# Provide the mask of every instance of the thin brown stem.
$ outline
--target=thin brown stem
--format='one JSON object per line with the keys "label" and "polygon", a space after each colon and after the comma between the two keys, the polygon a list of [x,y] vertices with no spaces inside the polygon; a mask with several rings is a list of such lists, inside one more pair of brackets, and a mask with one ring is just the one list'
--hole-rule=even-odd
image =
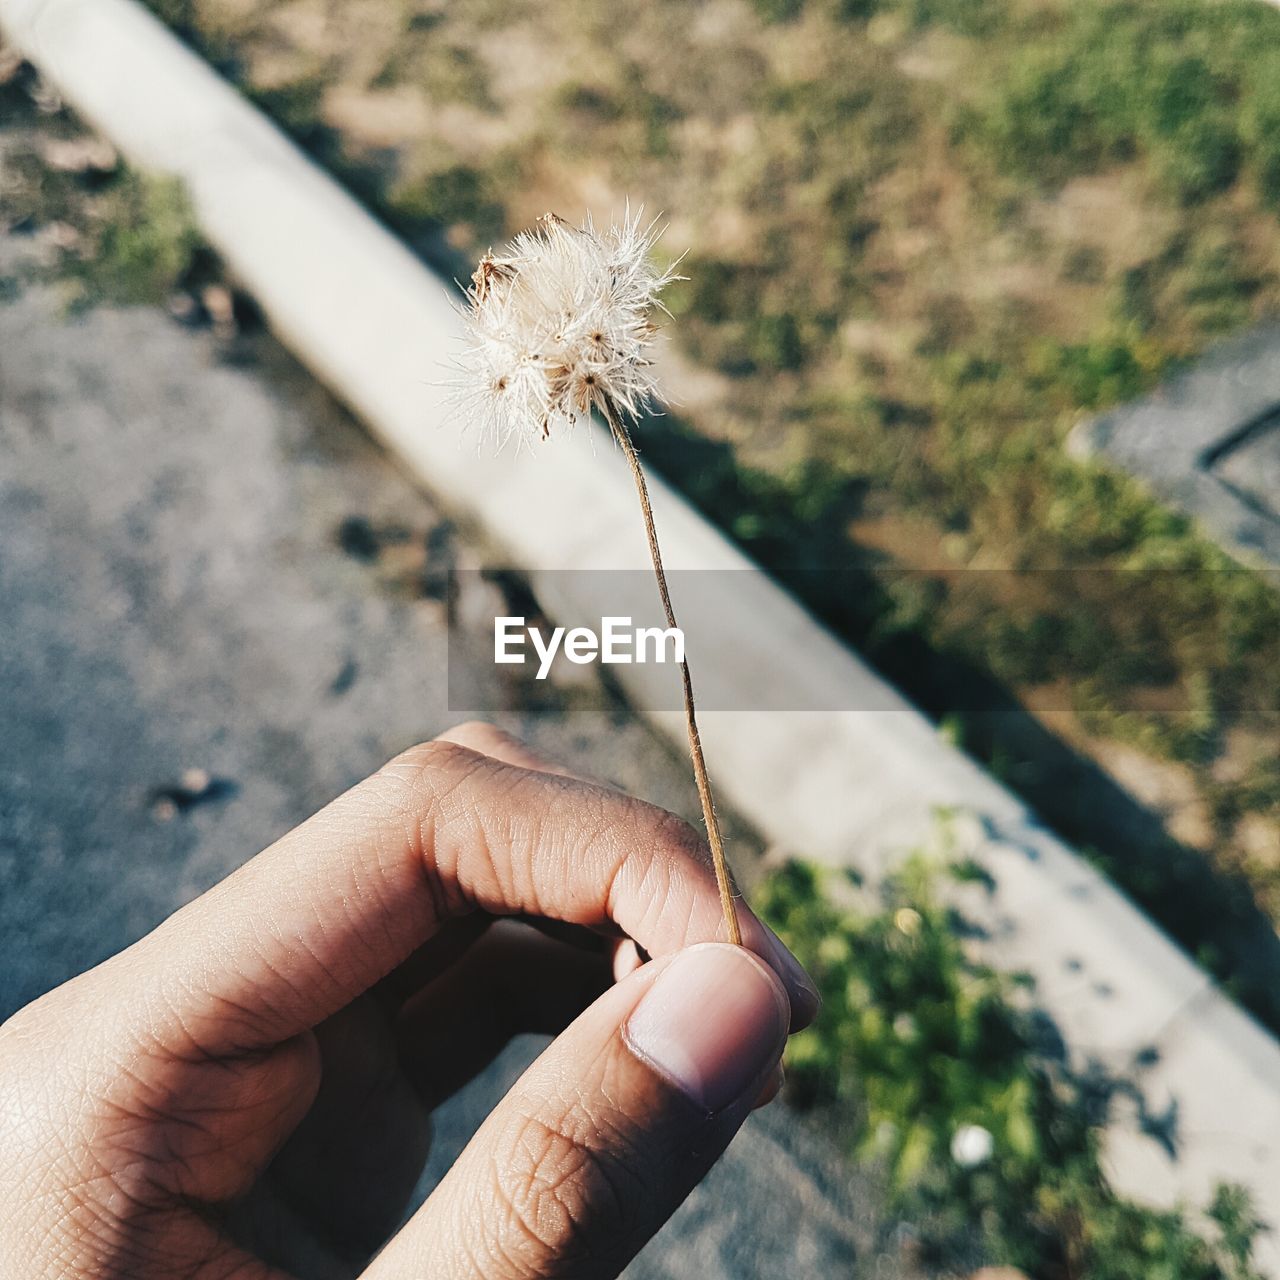
{"label": "thin brown stem", "polygon": [[[694,693],[687,661],[683,657],[680,664],[682,678],[684,706],[693,769],[730,943],[741,945],[742,939],[735,905],[733,884],[728,866],[697,725]],[[601,406],[602,412],[631,469],[642,510],[651,558],[662,604],[669,628],[678,629],[669,593],[646,480],[640,461],[629,432],[614,406],[606,401]]]}

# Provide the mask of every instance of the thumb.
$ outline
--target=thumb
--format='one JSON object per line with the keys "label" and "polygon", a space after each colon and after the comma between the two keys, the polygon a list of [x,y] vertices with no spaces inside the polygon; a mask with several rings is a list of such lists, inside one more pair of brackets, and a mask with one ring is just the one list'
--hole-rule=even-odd
{"label": "thumb", "polygon": [[673,1212],[728,1145],[778,1064],[790,1019],[789,1003],[779,980],[763,962],[742,947],[711,943],[693,946],[645,966],[599,998],[538,1059],[492,1113],[432,1196],[365,1273],[365,1280],[407,1280],[411,1277],[444,1276],[481,1280],[607,1280],[616,1276]]}

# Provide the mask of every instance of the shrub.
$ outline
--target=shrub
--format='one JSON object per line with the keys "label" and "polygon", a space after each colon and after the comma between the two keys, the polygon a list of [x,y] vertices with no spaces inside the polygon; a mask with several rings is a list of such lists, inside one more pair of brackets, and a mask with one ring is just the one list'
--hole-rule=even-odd
{"label": "shrub", "polygon": [[1159,164],[1163,178],[1177,197],[1187,202],[1200,201],[1231,186],[1237,177],[1241,162],[1241,144],[1234,127],[1228,120],[1204,118],[1189,121],[1170,137],[1159,153]]}
{"label": "shrub", "polygon": [[1259,192],[1262,198],[1275,212],[1280,213],[1280,53],[1272,52],[1270,57],[1260,58],[1253,72],[1251,91],[1245,99],[1242,128],[1247,140]]}

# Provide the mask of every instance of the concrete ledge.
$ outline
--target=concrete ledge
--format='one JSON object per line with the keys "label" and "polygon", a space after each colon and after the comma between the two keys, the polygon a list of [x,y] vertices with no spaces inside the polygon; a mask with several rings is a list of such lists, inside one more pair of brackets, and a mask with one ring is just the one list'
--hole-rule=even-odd
{"label": "concrete ledge", "polygon": [[[970,813],[962,838],[997,878],[995,895],[973,904],[989,925],[991,962],[1032,971],[1041,997],[1075,1054],[1127,1070],[1137,1055],[1156,1055],[1159,1089],[1176,1102],[1181,1149],[1175,1161],[1149,1143],[1117,1138],[1111,1152],[1117,1179],[1131,1192],[1204,1203],[1215,1180],[1237,1180],[1252,1186],[1263,1217],[1280,1225],[1280,1046],[1211,987],[1204,975],[1118,892],[1040,825],[1022,803],[936,734],[931,725],[777,587],[754,573],[723,607],[718,634],[693,640],[731,664],[745,641],[780,681],[842,691],[831,705],[889,707],[864,713],[716,713],[704,717],[704,747],[723,796],[779,846],[873,871],[928,834],[941,805]],[[571,597],[573,577],[540,572],[567,568],[643,568],[648,562],[626,466],[601,435],[519,456],[479,457],[442,426],[442,393],[430,384],[457,331],[443,284],[237,94],[132,0],[0,0],[0,27],[136,164],[179,176],[188,186],[204,232],[257,297],[278,333],[438,496],[473,521],[530,577],[551,612],[576,619],[592,617],[593,600]],[[671,568],[748,569],[744,557],[664,485],[654,483],[654,506]],[[664,714],[658,721],[682,741],[680,719]],[[1264,1264],[1276,1268],[1280,1251],[1268,1244]]]}

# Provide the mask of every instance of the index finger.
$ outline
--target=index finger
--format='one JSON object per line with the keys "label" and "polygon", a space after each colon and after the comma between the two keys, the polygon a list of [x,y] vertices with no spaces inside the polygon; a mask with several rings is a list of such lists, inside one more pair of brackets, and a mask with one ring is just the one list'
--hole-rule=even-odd
{"label": "index finger", "polygon": [[[171,1019],[169,1030],[212,1054],[250,1051],[282,1042],[317,1025],[387,975],[447,921],[474,911],[541,916],[591,927],[614,924],[654,956],[723,937],[723,919],[707,848],[688,824],[655,806],[577,779],[524,769],[446,741],[414,747],[358,785],[165,922],[131,951],[136,972]],[[797,1026],[816,1013],[817,997],[799,965],[744,904],[739,906],[744,943],[777,971],[790,996]],[[157,1006],[147,1000],[153,1029]]]}

